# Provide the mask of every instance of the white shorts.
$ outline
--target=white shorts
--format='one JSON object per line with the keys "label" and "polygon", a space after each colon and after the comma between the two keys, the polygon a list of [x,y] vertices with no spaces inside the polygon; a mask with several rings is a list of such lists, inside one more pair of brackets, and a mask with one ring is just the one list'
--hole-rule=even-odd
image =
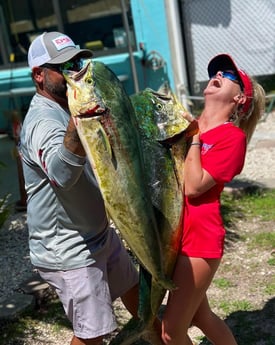
{"label": "white shorts", "polygon": [[101,252],[95,263],[87,267],[65,271],[53,271],[41,268],[37,268],[42,278],[55,288],[58,295],[63,305],[66,315],[72,323],[75,336],[84,339],[90,339],[110,333],[117,328],[116,320],[112,305],[112,301],[121,296],[138,283],[138,272],[115,230],[111,228],[109,234],[106,245],[105,250]]}

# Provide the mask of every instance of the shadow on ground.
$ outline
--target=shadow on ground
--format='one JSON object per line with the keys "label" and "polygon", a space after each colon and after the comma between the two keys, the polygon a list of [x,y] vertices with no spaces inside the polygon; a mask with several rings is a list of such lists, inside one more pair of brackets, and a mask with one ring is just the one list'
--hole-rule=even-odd
{"label": "shadow on ground", "polygon": [[246,195],[253,196],[260,195],[269,189],[265,185],[254,181],[248,180],[234,180],[225,186],[225,187],[221,204],[221,211],[225,228],[226,228],[226,233],[225,246],[228,247],[242,239],[238,232],[238,220],[245,219],[245,215],[243,211],[240,203],[239,208],[234,202],[234,205],[230,203],[230,199],[240,199]]}
{"label": "shadow on ground", "polygon": [[[225,320],[231,329],[236,338],[238,345],[275,345],[275,329],[274,325],[275,315],[275,298],[272,298],[266,302],[265,306],[261,310],[245,311],[238,311],[234,312],[228,316]],[[209,345],[211,344],[205,337],[200,343],[200,345]]]}

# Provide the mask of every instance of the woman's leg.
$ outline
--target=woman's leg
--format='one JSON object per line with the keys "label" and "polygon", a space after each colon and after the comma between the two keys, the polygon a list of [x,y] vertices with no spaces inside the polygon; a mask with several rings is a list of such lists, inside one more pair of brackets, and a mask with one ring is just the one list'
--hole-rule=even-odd
{"label": "woman's leg", "polygon": [[138,313],[139,293],[139,289],[138,285],[136,285],[133,287],[124,294],[121,298],[122,301],[127,310],[131,313],[133,317],[138,318],[137,311]]}
{"label": "woman's leg", "polygon": [[216,314],[211,311],[208,301],[207,296],[205,296],[198,309],[193,319],[192,324],[202,330],[202,331],[211,342],[212,344],[217,345],[238,345],[231,331],[224,321],[219,318]]}
{"label": "woman's leg", "polygon": [[166,309],[164,314],[162,326],[162,334],[163,342],[167,345],[191,345],[192,343],[187,334],[188,329],[196,312],[205,296],[206,291],[208,288],[219,265],[220,261],[219,259],[213,259],[191,258],[183,256],[179,256],[176,265],[173,280],[178,288],[170,293]]}

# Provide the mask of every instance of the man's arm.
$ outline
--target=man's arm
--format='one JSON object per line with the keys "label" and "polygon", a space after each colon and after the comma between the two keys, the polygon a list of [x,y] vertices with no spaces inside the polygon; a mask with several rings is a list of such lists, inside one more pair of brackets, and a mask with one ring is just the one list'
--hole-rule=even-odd
{"label": "man's arm", "polygon": [[85,157],[86,155],[85,151],[83,147],[80,139],[78,135],[77,130],[74,123],[72,116],[69,121],[66,133],[64,137],[64,145],[66,148],[68,150],[74,154],[78,155],[79,156]]}

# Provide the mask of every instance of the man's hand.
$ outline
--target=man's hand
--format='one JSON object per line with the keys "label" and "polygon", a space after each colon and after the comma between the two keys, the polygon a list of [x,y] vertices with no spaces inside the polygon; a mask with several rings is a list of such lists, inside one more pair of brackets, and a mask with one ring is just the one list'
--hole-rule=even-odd
{"label": "man's hand", "polygon": [[64,137],[64,146],[71,152],[79,156],[86,156],[86,154],[81,142],[81,141],[78,135],[77,130],[75,126],[73,117],[70,117],[70,118],[65,136]]}

